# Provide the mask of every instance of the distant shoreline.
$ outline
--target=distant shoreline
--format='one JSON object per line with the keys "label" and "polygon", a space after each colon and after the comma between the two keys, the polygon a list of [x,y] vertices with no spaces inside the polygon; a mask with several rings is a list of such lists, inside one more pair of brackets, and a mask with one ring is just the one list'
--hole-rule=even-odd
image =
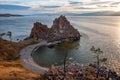
{"label": "distant shoreline", "polygon": [[0,17],[20,17],[25,15],[13,14],[0,14]]}

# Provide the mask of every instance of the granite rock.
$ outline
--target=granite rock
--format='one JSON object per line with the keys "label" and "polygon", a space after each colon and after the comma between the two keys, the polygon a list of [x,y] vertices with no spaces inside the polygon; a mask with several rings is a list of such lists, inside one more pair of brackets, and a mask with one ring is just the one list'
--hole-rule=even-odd
{"label": "granite rock", "polygon": [[29,38],[35,39],[38,40],[43,39],[41,40],[46,40],[48,36],[49,31],[49,27],[48,29],[47,25],[45,25],[39,22],[35,22],[37,23],[34,23],[34,27],[33,27]]}
{"label": "granite rock", "polygon": [[59,16],[61,17],[57,18],[53,21],[53,24],[50,29],[49,27],[48,29],[47,25],[43,25],[42,23],[38,22],[34,23],[34,27],[33,27],[29,38],[32,38],[38,40],[45,40],[49,42],[56,41],[64,40],[67,39],[71,39],[76,40],[80,39],[80,35],[79,31],[72,26],[65,16]]}

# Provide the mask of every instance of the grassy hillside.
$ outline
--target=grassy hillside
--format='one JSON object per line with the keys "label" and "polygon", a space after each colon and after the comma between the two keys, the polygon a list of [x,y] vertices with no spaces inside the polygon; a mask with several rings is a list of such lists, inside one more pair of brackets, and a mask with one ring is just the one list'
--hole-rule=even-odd
{"label": "grassy hillside", "polygon": [[9,61],[19,59],[19,54],[20,50],[28,45],[33,44],[38,42],[33,40],[18,42],[18,43],[5,40],[1,39],[0,40],[0,60],[3,61],[1,60]]}
{"label": "grassy hillside", "polygon": [[19,59],[19,53],[21,49],[30,44],[32,44],[36,43],[36,41],[30,40],[31,41],[26,41],[17,43],[8,41],[6,40],[0,39],[0,80],[32,80],[36,79],[40,77],[40,75],[29,71],[25,69],[24,68],[20,60]]}
{"label": "grassy hillside", "polygon": [[1,62],[3,60],[11,60],[15,59],[18,55],[19,52],[22,47],[21,45],[20,47],[18,43],[16,43],[12,42],[0,39],[0,58]]}

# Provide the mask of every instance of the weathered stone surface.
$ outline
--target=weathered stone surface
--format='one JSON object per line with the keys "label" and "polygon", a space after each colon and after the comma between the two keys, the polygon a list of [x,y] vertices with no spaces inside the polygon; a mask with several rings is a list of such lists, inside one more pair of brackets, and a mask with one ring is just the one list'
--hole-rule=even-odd
{"label": "weathered stone surface", "polygon": [[45,40],[47,39],[49,31],[49,27],[48,29],[47,25],[43,25],[42,23],[36,22],[35,24],[34,22],[34,27],[33,27],[29,38],[32,38],[38,40],[42,39]]}
{"label": "weathered stone surface", "polygon": [[40,40],[40,39],[45,40],[49,42],[54,41],[66,39],[74,39],[72,40],[80,39],[80,33],[76,30],[78,29],[74,29],[74,28],[66,18],[65,16],[60,16],[60,17],[55,19],[53,22],[53,24],[51,28],[49,28],[45,25],[42,24],[38,22],[34,23],[34,26],[32,30],[29,38],[31,38],[35,39]]}
{"label": "weathered stone surface", "polygon": [[48,36],[52,38],[49,40],[54,40],[52,41],[57,40],[65,39],[72,38],[78,38],[79,40],[80,36],[80,33],[76,30],[78,29],[74,29],[74,28],[70,23],[65,16],[60,16],[60,17],[55,19],[53,22],[53,24],[51,28],[52,33],[50,34],[53,36]]}

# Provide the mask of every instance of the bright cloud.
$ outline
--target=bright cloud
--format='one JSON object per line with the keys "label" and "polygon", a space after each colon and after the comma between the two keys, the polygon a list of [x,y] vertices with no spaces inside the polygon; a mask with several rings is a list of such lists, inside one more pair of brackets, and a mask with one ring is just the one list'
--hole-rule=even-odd
{"label": "bright cloud", "polygon": [[3,8],[4,9],[0,8],[0,13],[2,10],[2,13],[7,12],[7,13],[12,12],[14,13],[15,11],[20,12],[22,12],[28,14],[44,13],[83,13],[88,12],[103,11],[115,11],[120,10],[119,7],[120,9],[120,0],[0,0],[0,5],[10,5],[23,6],[30,7],[25,10],[8,10],[7,8],[7,10]]}

